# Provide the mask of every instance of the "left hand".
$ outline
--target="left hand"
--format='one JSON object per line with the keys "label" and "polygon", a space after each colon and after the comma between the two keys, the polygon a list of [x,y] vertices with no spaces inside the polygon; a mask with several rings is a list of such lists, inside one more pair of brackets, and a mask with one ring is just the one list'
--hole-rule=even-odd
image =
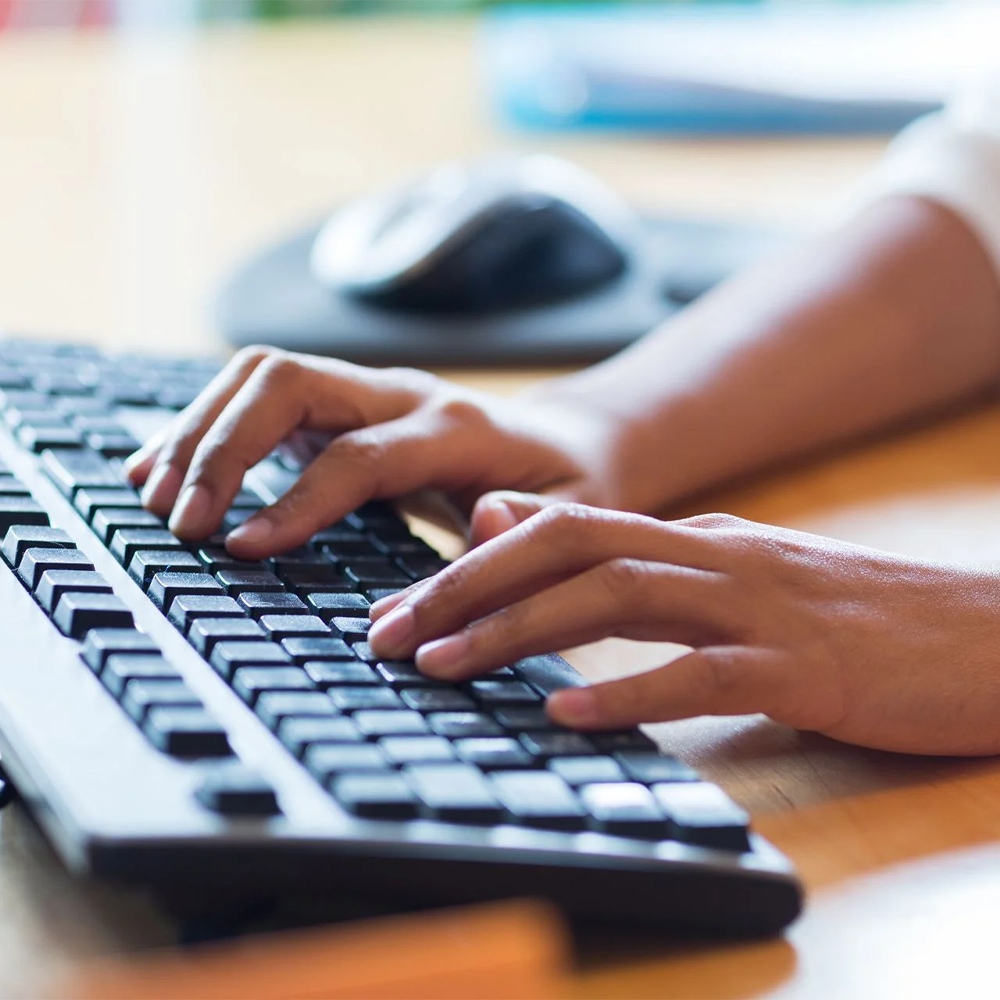
{"label": "left hand", "polygon": [[[567,503],[546,506],[539,499],[531,517],[464,556],[435,577],[373,606],[370,643],[384,657],[416,656],[419,667],[433,677],[461,680],[527,656],[614,636],[683,643],[695,649],[664,667],[628,678],[557,692],[547,702],[550,716],[560,724],[583,729],[604,729],[695,716],[763,712],[778,722],[869,747],[901,752],[973,755],[1000,753],[1000,579],[994,570],[927,563],[716,513],[672,522]],[[520,506],[526,517],[533,506],[526,497]]]}

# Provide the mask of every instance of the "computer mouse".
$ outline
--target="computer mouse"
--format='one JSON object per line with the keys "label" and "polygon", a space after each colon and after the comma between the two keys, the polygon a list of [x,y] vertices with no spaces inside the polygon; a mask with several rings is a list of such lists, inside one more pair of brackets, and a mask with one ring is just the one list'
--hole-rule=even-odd
{"label": "computer mouse", "polygon": [[624,273],[639,230],[638,220],[620,197],[578,166],[552,155],[500,156],[469,163],[447,162],[418,177],[344,206],[323,225],[312,246],[311,265],[313,276],[336,293],[348,293],[373,305],[419,313],[490,313],[548,303],[579,296],[605,286]]}

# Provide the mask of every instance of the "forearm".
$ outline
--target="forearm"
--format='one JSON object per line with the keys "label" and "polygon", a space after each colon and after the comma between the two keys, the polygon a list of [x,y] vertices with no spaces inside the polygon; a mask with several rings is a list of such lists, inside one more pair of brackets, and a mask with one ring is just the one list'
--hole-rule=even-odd
{"label": "forearm", "polygon": [[622,507],[649,512],[712,484],[874,430],[1000,385],[1000,284],[983,249],[965,225],[945,209],[916,198],[901,197],[878,204],[837,233],[728,282],[628,350],[600,365],[542,387],[543,396],[580,398],[610,415],[618,431],[612,475],[618,480]]}

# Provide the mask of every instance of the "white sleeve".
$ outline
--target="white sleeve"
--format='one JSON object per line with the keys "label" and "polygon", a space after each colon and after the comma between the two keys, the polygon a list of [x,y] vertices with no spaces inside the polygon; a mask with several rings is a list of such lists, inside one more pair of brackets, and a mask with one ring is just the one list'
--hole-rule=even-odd
{"label": "white sleeve", "polygon": [[959,95],[943,111],[921,118],[902,131],[891,143],[883,159],[863,187],[862,200],[868,202],[893,193],[905,193],[926,197],[946,206],[963,218],[978,235],[1000,275],[1000,81],[1000,76],[990,83]]}

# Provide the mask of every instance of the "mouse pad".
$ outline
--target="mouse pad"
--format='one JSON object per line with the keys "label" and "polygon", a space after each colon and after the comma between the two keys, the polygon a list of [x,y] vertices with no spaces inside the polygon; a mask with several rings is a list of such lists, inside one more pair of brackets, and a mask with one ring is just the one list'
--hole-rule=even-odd
{"label": "mouse pad", "polygon": [[643,235],[629,251],[629,265],[620,278],[592,293],[552,304],[482,315],[417,315],[377,306],[327,288],[313,278],[308,261],[319,224],[261,253],[241,268],[222,290],[215,308],[221,334],[235,347],[264,343],[295,351],[334,356],[365,365],[405,365],[425,368],[548,365],[592,362],[618,351],[731,273],[788,244],[788,234],[690,219],[643,217]]}

